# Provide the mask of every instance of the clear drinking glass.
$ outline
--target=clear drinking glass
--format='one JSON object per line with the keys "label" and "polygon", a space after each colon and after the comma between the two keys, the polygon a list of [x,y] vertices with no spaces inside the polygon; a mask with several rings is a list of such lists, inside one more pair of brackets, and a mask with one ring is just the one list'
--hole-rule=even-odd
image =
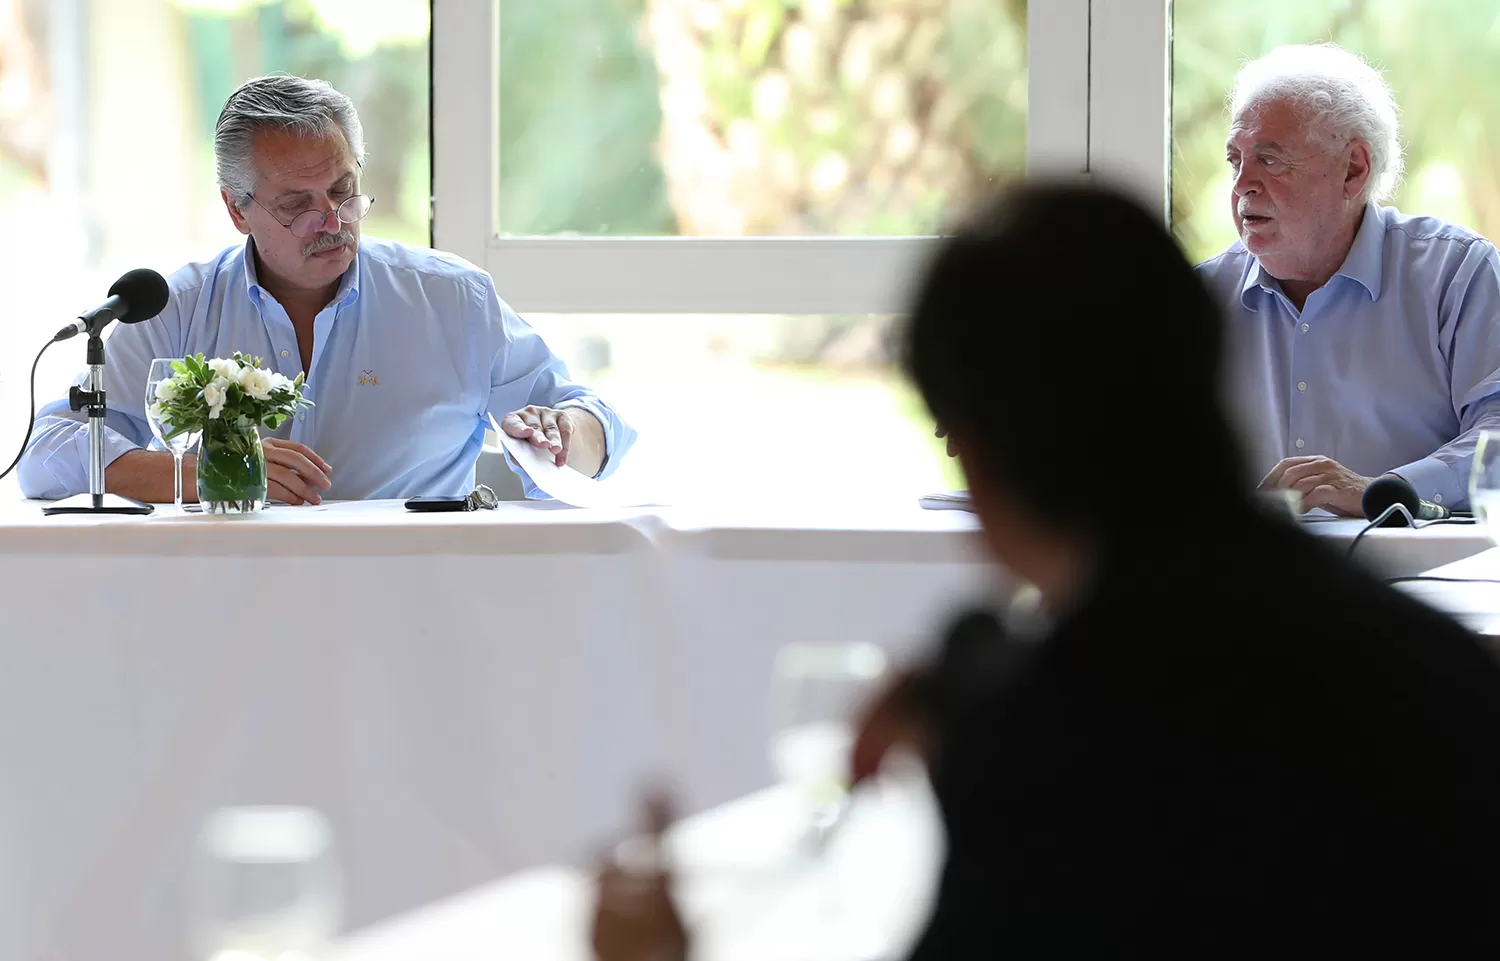
{"label": "clear drinking glass", "polygon": [[152,413],[159,384],[174,377],[173,358],[154,358],[148,375],[145,396],[146,415],[156,440],[163,448],[170,451],[174,458],[174,504],[178,514],[184,514],[183,497],[183,456],[199,440],[200,432],[196,431],[186,432],[170,437],[172,426]]}
{"label": "clear drinking glass", "polygon": [[216,810],[203,825],[188,886],[187,939],[192,961],[314,961],[340,930],[343,893],[330,824],[322,814],[312,808],[292,807],[233,807]]}
{"label": "clear drinking glass", "polygon": [[1500,544],[1500,431],[1483,430],[1480,434],[1473,459],[1469,484],[1470,506],[1477,520],[1485,525],[1492,540]]}
{"label": "clear drinking glass", "polygon": [[879,647],[863,642],[792,643],[780,648],[775,661],[771,694],[772,735],[769,754],[773,772],[779,782],[794,785],[808,812],[809,841],[821,842],[843,814],[850,787],[849,761],[853,738],[852,719],[887,668],[887,659]]}

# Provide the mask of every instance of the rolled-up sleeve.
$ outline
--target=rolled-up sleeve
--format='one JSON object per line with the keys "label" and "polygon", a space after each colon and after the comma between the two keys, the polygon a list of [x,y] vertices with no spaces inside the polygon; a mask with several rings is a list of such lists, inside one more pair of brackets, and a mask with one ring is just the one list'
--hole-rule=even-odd
{"label": "rolled-up sleeve", "polygon": [[[475,307],[479,315],[471,328],[481,335],[480,356],[490,356],[488,412],[496,424],[513,411],[533,405],[563,409],[578,408],[593,414],[604,430],[605,456],[598,478],[611,476],[635,441],[637,433],[617,412],[593,391],[571,380],[566,365],[554,355],[540,335],[500,299],[486,274]],[[507,454],[507,462],[523,479],[527,498],[546,497]]]}
{"label": "rolled-up sleeve", "polygon": [[1473,242],[1444,294],[1444,347],[1450,373],[1450,391],[1460,430],[1454,439],[1424,458],[1391,471],[1411,483],[1420,498],[1458,510],[1469,506],[1468,484],[1478,438],[1485,429],[1500,430],[1500,256],[1489,242]]}
{"label": "rolled-up sleeve", "polygon": [[[19,486],[27,498],[57,499],[88,491],[89,486],[88,468],[90,440],[83,413],[71,411],[65,401],[46,406],[37,417],[31,441],[17,471]],[[124,454],[145,446],[146,439],[134,437],[128,419],[109,410],[104,428],[105,467]]]}
{"label": "rolled-up sleeve", "polygon": [[[139,324],[116,326],[105,341],[105,388],[108,408],[103,431],[106,467],[121,455],[148,445],[152,437],[145,415],[144,390],[152,359],[158,356],[179,357],[177,310],[171,303],[159,317]],[[56,499],[88,491],[89,433],[84,412],[71,410],[67,399],[47,404],[36,416],[32,437],[17,468],[18,484],[28,498]],[[74,381],[78,386],[86,385],[85,372]]]}

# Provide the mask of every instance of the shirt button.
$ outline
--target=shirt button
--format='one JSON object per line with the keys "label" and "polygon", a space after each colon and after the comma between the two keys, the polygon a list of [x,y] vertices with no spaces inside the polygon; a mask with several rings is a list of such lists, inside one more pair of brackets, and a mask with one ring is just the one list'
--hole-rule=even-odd
{"label": "shirt button", "polygon": [[1307,333],[1310,329],[1308,324],[1303,323],[1300,328],[1302,333]]}
{"label": "shirt button", "polygon": [[1297,438],[1295,442],[1295,446],[1298,450],[1305,448],[1305,441],[1301,438]]}
{"label": "shirt button", "polygon": [[1432,500],[1433,504],[1440,504],[1443,502],[1443,498],[1441,494],[1434,494]]}
{"label": "shirt button", "polygon": [[284,349],[280,351],[281,357],[286,358],[289,356],[289,351]]}
{"label": "shirt button", "polygon": [[[298,412],[298,421],[305,421],[305,412]],[[1300,447],[1300,441],[1299,444]]]}
{"label": "shirt button", "polygon": [[[1305,381],[1297,383],[1297,389],[1301,392],[1305,392],[1307,388],[1307,385]],[[285,352],[282,353],[285,354]]]}

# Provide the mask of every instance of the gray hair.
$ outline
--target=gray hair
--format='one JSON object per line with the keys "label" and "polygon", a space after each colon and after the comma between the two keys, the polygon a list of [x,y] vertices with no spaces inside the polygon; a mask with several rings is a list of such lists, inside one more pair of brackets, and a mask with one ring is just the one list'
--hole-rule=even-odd
{"label": "gray hair", "polygon": [[1370,153],[1371,169],[1362,199],[1379,202],[1390,198],[1401,178],[1404,165],[1398,127],[1397,106],[1392,91],[1380,74],[1358,56],[1332,43],[1281,46],[1263,57],[1245,64],[1237,75],[1229,99],[1231,119],[1238,119],[1246,110],[1269,102],[1286,101],[1310,115],[1310,138],[1338,137],[1365,141]]}
{"label": "gray hair", "polygon": [[272,75],[247,80],[229,96],[216,122],[214,140],[217,181],[241,209],[247,204],[257,185],[257,173],[252,162],[255,134],[261,130],[276,129],[310,137],[325,137],[340,133],[360,166],[366,154],[362,126],[352,101],[323,80],[309,80],[289,75]]}

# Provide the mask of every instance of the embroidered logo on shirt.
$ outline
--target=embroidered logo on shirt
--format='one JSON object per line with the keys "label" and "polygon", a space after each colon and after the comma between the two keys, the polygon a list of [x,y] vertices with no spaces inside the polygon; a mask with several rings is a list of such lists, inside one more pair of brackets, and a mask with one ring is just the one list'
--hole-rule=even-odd
{"label": "embroidered logo on shirt", "polygon": [[363,370],[357,379],[358,384],[362,386],[379,386],[378,376],[371,370]]}

